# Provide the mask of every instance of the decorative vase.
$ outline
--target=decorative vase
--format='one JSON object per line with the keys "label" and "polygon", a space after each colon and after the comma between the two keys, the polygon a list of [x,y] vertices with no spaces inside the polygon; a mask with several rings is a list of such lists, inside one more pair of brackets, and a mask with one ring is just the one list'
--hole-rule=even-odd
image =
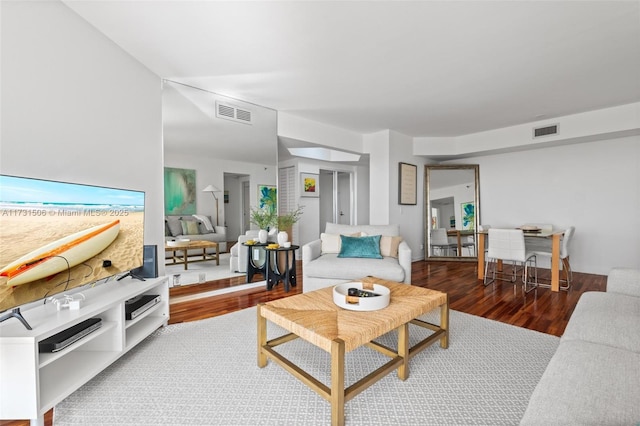
{"label": "decorative vase", "polygon": [[288,233],[284,231],[280,231],[277,235],[277,241],[280,246],[283,246],[288,240]]}
{"label": "decorative vase", "polygon": [[266,230],[262,229],[260,230],[259,231],[258,236],[259,242],[263,244],[267,242],[268,238],[268,233]]}

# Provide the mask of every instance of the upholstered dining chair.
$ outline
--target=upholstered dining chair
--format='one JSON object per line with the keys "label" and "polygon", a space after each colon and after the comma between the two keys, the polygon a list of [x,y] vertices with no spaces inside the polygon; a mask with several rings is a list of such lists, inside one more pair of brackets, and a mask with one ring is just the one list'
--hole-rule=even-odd
{"label": "upholstered dining chair", "polygon": [[[563,290],[567,290],[571,287],[572,273],[571,267],[569,262],[570,250],[573,237],[576,228],[572,226],[565,230],[560,247],[560,258],[565,277],[565,279],[560,281],[565,283],[565,285],[559,288]],[[551,260],[552,254],[551,247],[535,247],[530,247],[537,256],[547,257]],[[550,287],[550,284],[546,283],[540,283],[539,285],[543,287]]]}
{"label": "upholstered dining chair", "polygon": [[431,229],[431,239],[430,244],[433,249],[438,249],[442,253],[447,253],[445,254],[440,254],[445,256],[449,255],[452,249],[457,248],[457,244],[453,244],[449,242],[446,229],[442,228]]}
{"label": "upholstered dining chair", "polygon": [[[537,290],[537,270],[536,257],[534,253],[526,249],[523,230],[517,229],[502,229],[490,228],[488,231],[489,236],[487,256],[487,261],[485,265],[484,286],[496,281],[496,277],[497,261],[500,260],[513,263],[512,274],[510,281],[514,283],[514,293],[515,295],[518,269],[518,265],[522,271],[523,296],[533,290]],[[534,272],[534,281],[530,289],[526,289],[529,282],[529,266],[533,264]],[[492,280],[488,279],[489,265],[493,266]]]}

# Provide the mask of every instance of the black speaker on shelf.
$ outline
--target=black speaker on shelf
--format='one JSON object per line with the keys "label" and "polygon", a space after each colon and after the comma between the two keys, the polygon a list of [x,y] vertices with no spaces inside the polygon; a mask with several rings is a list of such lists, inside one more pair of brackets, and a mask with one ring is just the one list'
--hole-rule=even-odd
{"label": "black speaker on shelf", "polygon": [[143,278],[154,278],[158,277],[157,252],[157,245],[144,245],[143,262],[143,266],[142,266],[131,271],[132,274]]}

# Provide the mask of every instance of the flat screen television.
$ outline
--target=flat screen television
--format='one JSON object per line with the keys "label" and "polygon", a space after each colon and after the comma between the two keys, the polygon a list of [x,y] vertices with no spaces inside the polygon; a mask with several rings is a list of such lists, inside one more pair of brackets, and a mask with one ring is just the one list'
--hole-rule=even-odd
{"label": "flat screen television", "polygon": [[41,299],[46,303],[48,297],[122,273],[126,273],[143,265],[144,237],[144,191],[139,191],[4,175],[0,175],[0,317],[16,316],[2,312],[10,310],[29,328],[27,323],[19,315],[19,307]]}

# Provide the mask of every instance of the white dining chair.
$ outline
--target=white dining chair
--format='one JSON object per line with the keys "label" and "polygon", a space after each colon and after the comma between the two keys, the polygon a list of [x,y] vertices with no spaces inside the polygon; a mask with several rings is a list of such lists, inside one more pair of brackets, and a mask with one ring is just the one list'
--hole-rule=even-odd
{"label": "white dining chair", "polygon": [[[569,260],[571,245],[574,233],[575,233],[575,227],[571,226],[565,230],[562,239],[560,246],[560,257],[561,265],[565,275],[565,279],[560,281],[565,283],[566,285],[559,287],[563,290],[567,290],[571,287],[572,272]],[[545,247],[533,247],[532,251],[538,256],[548,257],[551,260],[552,254],[551,246]],[[551,285],[547,283],[540,283],[540,287],[550,287]]]}
{"label": "white dining chair", "polygon": [[[457,244],[454,244],[449,242],[446,229],[442,228],[431,229],[431,240],[430,242],[432,249],[437,249],[442,254],[439,255],[448,256],[451,250],[457,248]],[[442,253],[447,253],[443,255]]]}
{"label": "white dining chair", "polygon": [[[510,281],[514,283],[514,293],[515,295],[517,285],[516,284],[519,265],[522,272],[523,295],[526,296],[526,294],[533,290],[538,291],[536,255],[532,252],[526,250],[523,230],[517,229],[501,229],[491,228],[488,230],[489,238],[487,256],[487,261],[485,264],[484,282],[485,286],[496,281],[496,277],[497,261],[512,262],[512,273]],[[529,269],[530,265],[534,268],[533,281],[531,288],[527,289],[529,282]],[[492,279],[488,280],[489,268],[492,264],[493,268]]]}

